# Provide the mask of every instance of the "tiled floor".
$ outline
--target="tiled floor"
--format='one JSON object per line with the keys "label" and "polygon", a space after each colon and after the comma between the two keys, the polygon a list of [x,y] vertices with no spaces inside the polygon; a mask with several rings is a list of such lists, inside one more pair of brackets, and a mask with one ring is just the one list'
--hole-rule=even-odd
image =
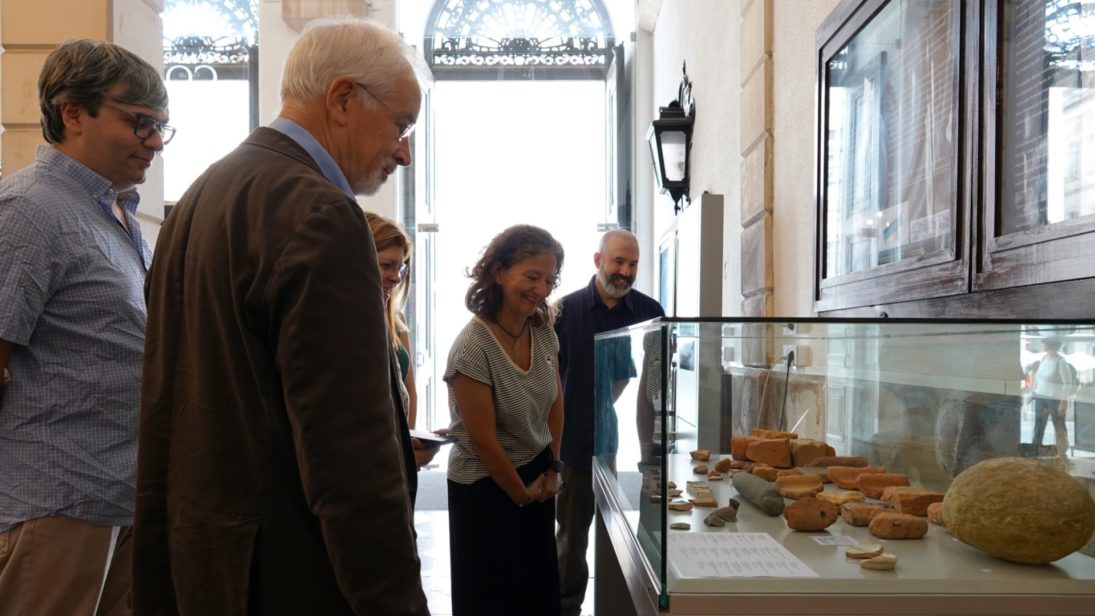
{"label": "tiled floor", "polygon": [[[418,550],[422,565],[422,580],[432,616],[451,615],[451,597],[448,524],[448,515],[446,510],[421,510],[415,512],[415,524],[418,535]],[[582,611],[582,615],[593,614],[593,581],[591,577]],[[587,556],[591,572],[594,566],[592,540]]]}

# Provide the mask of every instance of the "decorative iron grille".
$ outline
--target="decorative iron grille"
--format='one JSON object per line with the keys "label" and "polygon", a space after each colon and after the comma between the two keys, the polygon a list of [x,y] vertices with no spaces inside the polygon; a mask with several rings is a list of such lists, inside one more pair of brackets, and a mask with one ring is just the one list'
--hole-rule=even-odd
{"label": "decorative iron grille", "polygon": [[489,74],[507,78],[557,77],[566,78],[602,78],[611,60],[613,33],[607,13],[601,0],[438,0],[429,17],[425,39],[426,58],[437,78],[476,78]]}

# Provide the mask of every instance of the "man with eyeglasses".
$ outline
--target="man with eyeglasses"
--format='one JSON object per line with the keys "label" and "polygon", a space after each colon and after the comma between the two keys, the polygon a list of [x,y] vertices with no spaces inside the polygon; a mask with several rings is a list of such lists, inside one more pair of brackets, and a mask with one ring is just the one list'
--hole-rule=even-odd
{"label": "man with eyeglasses", "polygon": [[168,95],[157,69],[117,44],[75,39],[62,44],[46,58],[38,82],[42,132],[49,145],[38,146],[34,163],[0,181],[0,366],[11,378],[0,390],[0,614],[129,614],[140,382],[146,313],[142,286],[152,256],[135,216],[139,196],[135,189],[173,132],[167,122]]}
{"label": "man with eyeglasses", "polygon": [[397,167],[411,163],[409,136],[421,104],[415,51],[391,31],[365,20],[316,20],[303,31],[286,58],[281,85],[282,111],[269,126],[256,129],[243,143],[199,177],[181,198],[161,229],[148,283],[149,314],[142,395],[135,536],[134,606],[140,614],[427,614],[411,516],[417,465],[400,397],[400,373],[388,335],[377,250],[356,194],[373,194]]}

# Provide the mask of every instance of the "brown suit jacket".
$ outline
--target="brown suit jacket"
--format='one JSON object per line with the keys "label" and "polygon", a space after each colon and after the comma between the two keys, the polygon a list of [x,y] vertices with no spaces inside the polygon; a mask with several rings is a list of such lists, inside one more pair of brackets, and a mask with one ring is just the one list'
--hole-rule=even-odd
{"label": "brown suit jacket", "polygon": [[371,232],[357,203],[326,180],[311,157],[291,139],[272,129],[259,128],[238,148],[209,169],[191,186],[161,229],[146,287],[149,314],[142,390],[134,550],[134,601],[136,614],[427,614],[413,532],[412,502],[415,463],[396,387],[398,368],[391,365],[379,270]]}

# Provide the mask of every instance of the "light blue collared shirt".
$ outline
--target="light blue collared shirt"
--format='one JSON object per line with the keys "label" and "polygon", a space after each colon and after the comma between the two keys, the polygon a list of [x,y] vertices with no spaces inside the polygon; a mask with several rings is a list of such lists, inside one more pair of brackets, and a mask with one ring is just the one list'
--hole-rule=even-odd
{"label": "light blue collared shirt", "polygon": [[318,165],[324,176],[338,188],[352,198],[357,198],[348,181],[335,160],[319,142],[304,128],[292,120],[282,117],[278,117],[269,124],[270,128],[286,135],[307,151]]}

